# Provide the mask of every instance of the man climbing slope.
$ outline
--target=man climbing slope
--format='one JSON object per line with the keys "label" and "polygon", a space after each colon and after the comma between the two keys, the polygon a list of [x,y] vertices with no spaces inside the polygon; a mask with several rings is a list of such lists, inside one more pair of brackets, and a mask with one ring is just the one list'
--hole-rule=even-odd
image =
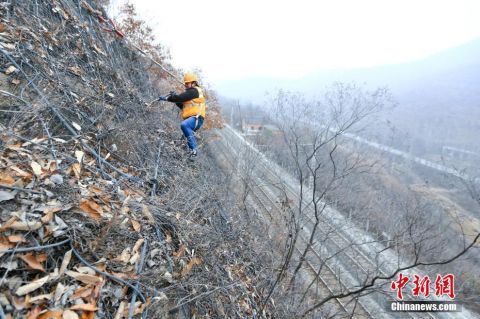
{"label": "man climbing slope", "polygon": [[157,100],[164,101],[174,102],[182,110],[181,115],[182,119],[181,128],[187,140],[188,147],[190,151],[189,158],[193,162],[197,155],[197,145],[194,133],[196,131],[202,126],[205,118],[206,108],[205,98],[202,89],[198,84],[198,79],[196,75],[192,73],[185,73],[184,78],[185,92],[177,95],[175,92],[171,92],[169,96],[161,97]]}

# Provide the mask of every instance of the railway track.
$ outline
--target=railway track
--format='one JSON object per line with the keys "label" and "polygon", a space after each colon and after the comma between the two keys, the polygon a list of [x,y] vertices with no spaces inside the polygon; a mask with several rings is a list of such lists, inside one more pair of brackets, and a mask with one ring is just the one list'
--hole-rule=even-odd
{"label": "railway track", "polygon": [[[330,228],[326,230],[320,227],[317,231],[317,239],[322,233],[324,240],[315,240],[310,244],[309,238],[311,234],[308,231],[308,227],[305,223],[302,230],[299,234],[299,241],[296,250],[298,256],[303,254],[307,245],[310,245],[304,260],[307,270],[313,270],[314,278],[321,271],[320,278],[330,278],[330,280],[323,280],[326,285],[330,287],[336,287],[337,290],[328,289],[332,295],[351,290],[357,287],[361,287],[363,280],[372,274],[372,269],[376,269],[379,275],[385,276],[385,273],[379,270],[376,264],[360,251],[355,249],[355,246],[343,236],[337,230]],[[354,318],[377,318],[381,312],[381,318],[387,318],[394,315],[395,318],[437,318],[429,313],[386,313],[386,309],[381,306],[386,303],[385,295],[377,294],[371,294],[368,298],[358,299],[352,304],[352,299],[346,304],[351,306],[346,309],[346,313],[353,313],[352,305],[356,307]],[[270,202],[269,206],[274,206],[277,204],[270,198],[275,198],[275,194],[265,194],[264,186],[269,183],[264,183],[261,185],[257,185],[256,189],[261,190],[264,194],[264,198],[268,198]],[[278,212],[282,209],[277,205],[274,211]],[[404,300],[410,300],[405,292]],[[258,198],[258,191],[253,194]],[[314,223],[310,217],[309,222]],[[347,281],[351,285],[346,285]],[[320,253],[323,247],[324,251]]]}
{"label": "railway track", "polygon": [[[307,258],[303,261],[305,266],[303,269],[309,271],[308,281],[315,282],[315,286],[309,288],[315,300],[321,300],[335,294],[334,290],[330,287],[337,287],[340,285],[342,289],[348,289],[336,275],[334,270],[323,260],[318,252],[314,249],[308,250],[315,258]],[[355,303],[350,302],[346,302],[340,299],[333,299],[323,310],[323,317],[332,317],[332,313],[335,318],[351,317],[354,315],[355,318],[374,318],[372,315],[357,299]],[[282,211],[276,202],[273,201],[257,183],[256,188],[259,192],[252,192],[254,200],[262,206],[263,210],[268,212],[273,207],[275,211]],[[303,250],[308,244],[308,239],[300,232],[298,238],[299,240],[294,247],[297,259],[302,256]],[[276,227],[281,226],[277,224]]]}
{"label": "railway track", "polygon": [[[309,274],[302,274],[307,276],[309,282],[315,282],[315,284],[308,290],[315,300],[319,300],[335,294],[331,287],[337,287],[342,284],[342,289],[347,289],[347,286],[340,281],[331,267],[327,264],[323,262],[320,256],[315,250],[311,249],[309,253],[317,257],[315,260],[307,259],[304,262],[304,270]],[[357,300],[353,303],[347,300],[332,299],[321,310],[321,317],[330,318],[369,318],[374,318],[364,306]],[[264,187],[268,185],[256,180],[251,180],[253,188],[251,193],[256,206],[263,212],[267,213],[270,221],[274,223],[276,228],[281,229],[285,227],[281,220],[272,214],[272,211],[278,212],[282,210],[274,200],[272,200],[272,195],[265,192]],[[304,235],[299,234],[299,241],[294,248],[295,252],[295,257],[299,258],[308,242]],[[236,166],[228,155],[232,151],[229,149],[221,149],[224,160],[228,161],[231,168]],[[221,148],[226,147],[222,142]],[[319,274],[320,269],[324,270]]]}
{"label": "railway track", "polygon": [[[295,258],[300,259],[308,244],[310,246],[304,259],[302,271],[308,273],[308,279],[316,278],[315,285],[310,286],[310,293],[318,300],[325,296],[336,293],[332,288],[347,291],[361,285],[365,278],[375,273],[382,276],[386,274],[376,260],[361,248],[368,243],[355,243],[348,236],[344,235],[345,229],[340,229],[326,217],[320,219],[313,241],[310,242],[312,227],[316,221],[310,204],[305,201],[303,211],[310,212],[303,215],[304,221],[295,250]],[[259,154],[255,161],[255,168],[252,174],[255,178],[251,181],[252,199],[260,210],[268,214],[268,218],[277,226],[285,229],[287,221],[281,218],[278,213],[283,211],[285,207],[280,207],[279,200],[286,197],[296,199],[298,195],[298,190],[291,186],[292,179],[284,183],[285,174],[279,174],[278,169],[267,160],[263,154]],[[375,294],[376,296],[363,297],[347,302],[335,299],[329,306],[328,313],[336,313],[339,317],[351,315],[355,310],[355,318],[359,317],[368,318],[387,317],[402,318],[449,318],[449,314],[413,313],[389,313],[385,311],[386,295]],[[237,163],[231,158],[238,159],[242,156],[242,146],[249,143],[229,128],[222,133],[225,141],[218,141],[225,160],[229,162],[231,167],[235,168]],[[290,209],[298,209],[297,204],[293,204]],[[281,192],[278,185],[282,185]]]}

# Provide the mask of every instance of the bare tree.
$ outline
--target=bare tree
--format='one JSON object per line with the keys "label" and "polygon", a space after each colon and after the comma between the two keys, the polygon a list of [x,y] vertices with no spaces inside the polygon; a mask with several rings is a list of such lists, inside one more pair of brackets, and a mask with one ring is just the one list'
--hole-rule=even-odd
{"label": "bare tree", "polygon": [[[336,212],[331,210],[332,199],[331,194],[345,187],[351,177],[372,172],[376,165],[376,160],[359,152],[345,136],[349,133],[358,134],[381,109],[394,105],[387,89],[369,91],[353,84],[335,84],[322,99],[308,99],[301,94],[279,91],[272,100],[273,120],[282,132],[283,144],[277,149],[268,149],[277,160],[288,155],[290,172],[295,176],[295,183],[283,178],[283,185],[276,184],[276,196],[287,200],[294,199],[287,210],[277,209],[288,215],[283,218],[291,223],[287,227],[291,235],[286,238],[285,251],[279,264],[277,276],[264,298],[266,304],[279,286],[283,288],[276,295],[290,296],[288,305],[297,309],[296,314],[306,315],[322,309],[326,304],[335,301],[341,304],[338,311],[350,313],[368,313],[369,309],[361,304],[358,298],[378,290],[398,273],[422,266],[444,265],[464,255],[476,242],[478,235],[468,239],[463,247],[448,255],[438,255],[445,238],[433,219],[425,218],[421,199],[415,199],[411,202],[404,198],[396,203],[396,211],[403,211],[394,227],[395,233],[385,240],[378,236],[368,236],[370,221],[368,213],[365,217],[367,231],[360,231],[354,223],[347,223],[345,219],[334,222]],[[365,213],[374,200],[359,211]],[[271,169],[273,175],[282,175],[277,171]],[[288,150],[286,155],[281,146]]]}

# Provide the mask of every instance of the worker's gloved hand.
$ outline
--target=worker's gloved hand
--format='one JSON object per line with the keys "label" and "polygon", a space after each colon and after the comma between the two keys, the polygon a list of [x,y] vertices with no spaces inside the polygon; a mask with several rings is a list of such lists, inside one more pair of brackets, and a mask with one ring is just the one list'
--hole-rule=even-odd
{"label": "worker's gloved hand", "polygon": [[175,96],[178,94],[174,91],[170,91],[169,94],[171,96]]}
{"label": "worker's gloved hand", "polygon": [[158,101],[167,101],[167,97],[161,96],[158,98]]}

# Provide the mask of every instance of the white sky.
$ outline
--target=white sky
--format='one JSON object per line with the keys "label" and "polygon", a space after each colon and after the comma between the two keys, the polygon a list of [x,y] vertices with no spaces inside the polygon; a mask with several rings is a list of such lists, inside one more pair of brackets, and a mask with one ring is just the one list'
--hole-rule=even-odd
{"label": "white sky", "polygon": [[[201,68],[208,81],[213,83],[255,76],[270,76],[286,78],[299,77],[319,69],[366,67],[370,66],[403,62],[419,59],[439,51],[467,42],[480,36],[480,0],[331,0],[327,1],[299,0],[294,1],[270,0],[240,0],[236,1],[200,0],[161,1],[131,0],[140,14],[154,29],[158,40],[170,48],[173,64],[184,69]],[[126,0],[112,0],[114,6]]]}

